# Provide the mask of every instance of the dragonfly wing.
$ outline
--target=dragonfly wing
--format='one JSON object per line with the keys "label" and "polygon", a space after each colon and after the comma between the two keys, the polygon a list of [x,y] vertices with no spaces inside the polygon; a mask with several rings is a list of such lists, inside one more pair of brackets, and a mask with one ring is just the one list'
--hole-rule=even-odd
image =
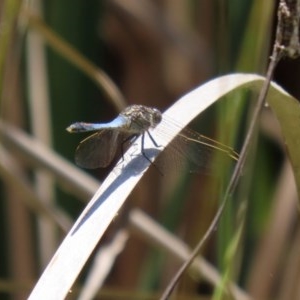
{"label": "dragonfly wing", "polygon": [[213,174],[220,169],[220,166],[225,165],[230,162],[235,162],[238,158],[238,154],[231,148],[214,140],[199,134],[189,129],[185,129],[181,131],[161,154],[156,161],[157,164],[162,167],[163,171],[171,169],[183,169],[188,168],[190,172],[208,174]]}
{"label": "dragonfly wing", "polygon": [[92,135],[81,141],[76,150],[75,155],[75,160],[77,165],[84,168],[92,169],[102,167],[107,167],[111,162],[115,155],[118,146],[118,132],[115,130],[102,130]]}

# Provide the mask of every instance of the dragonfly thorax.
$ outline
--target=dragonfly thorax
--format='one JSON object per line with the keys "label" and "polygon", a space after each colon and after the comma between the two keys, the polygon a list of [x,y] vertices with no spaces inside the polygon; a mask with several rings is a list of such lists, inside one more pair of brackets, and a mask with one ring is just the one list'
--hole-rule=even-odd
{"label": "dragonfly thorax", "polygon": [[128,107],[125,110],[119,114],[128,120],[128,126],[127,131],[128,129],[131,133],[135,133],[137,134],[142,133],[147,130],[151,128],[155,128],[161,121],[162,119],[162,115],[160,111],[158,109],[145,106],[141,105],[132,105]]}

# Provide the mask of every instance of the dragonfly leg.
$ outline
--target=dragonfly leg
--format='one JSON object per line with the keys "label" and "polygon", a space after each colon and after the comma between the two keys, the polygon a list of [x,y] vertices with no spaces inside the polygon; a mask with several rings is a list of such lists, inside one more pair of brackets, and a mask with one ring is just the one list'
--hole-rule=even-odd
{"label": "dragonfly leg", "polygon": [[[149,163],[155,167],[160,174],[161,175],[163,176],[163,174],[159,168],[155,165],[147,155],[145,152],[144,143],[145,133],[143,133],[141,139],[141,152],[143,156]],[[124,144],[130,141],[130,143],[134,143],[136,139],[141,135],[139,134],[135,134],[126,138],[121,144],[121,153],[123,161],[124,159]],[[156,142],[149,132],[147,130],[148,135],[150,138],[155,147],[159,148],[160,147]]]}
{"label": "dragonfly leg", "polygon": [[161,146],[160,144],[159,146],[153,137],[148,130],[146,131],[153,144],[156,148],[160,148]]}
{"label": "dragonfly leg", "polygon": [[[154,162],[152,162],[150,158],[146,155],[144,147],[144,143],[145,133],[143,133],[141,139],[141,152],[144,158],[148,160],[150,163],[150,164],[154,166],[155,168],[160,174],[162,176],[164,175],[161,171],[156,165]],[[159,146],[155,141],[149,132],[147,130],[148,135],[155,146],[156,147],[158,148]]]}
{"label": "dragonfly leg", "polygon": [[138,134],[134,134],[127,137],[127,138],[123,140],[121,144],[121,148],[122,162],[124,161],[124,146],[127,142],[131,141],[129,142],[132,143],[137,139],[139,135]]}

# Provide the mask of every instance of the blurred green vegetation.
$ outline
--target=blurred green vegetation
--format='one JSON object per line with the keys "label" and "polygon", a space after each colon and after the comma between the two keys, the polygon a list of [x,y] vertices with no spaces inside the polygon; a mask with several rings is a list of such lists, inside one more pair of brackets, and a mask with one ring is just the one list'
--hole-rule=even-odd
{"label": "blurred green vegetation", "polygon": [[[34,1],[30,7],[13,0],[4,0],[1,4],[1,21],[0,42],[0,80],[2,120],[26,130],[32,121],[30,96],[29,73],[34,71],[28,59],[28,36],[33,31],[44,40],[46,46],[42,50],[47,61],[44,69],[47,87],[49,124],[41,123],[40,127],[49,127],[52,140],[47,146],[58,154],[72,162],[75,148],[83,136],[69,135],[64,129],[75,121],[107,121],[118,113],[116,106],[88,75],[44,36],[36,25],[27,26],[41,3],[40,17],[50,29],[86,58],[97,68],[106,72],[130,104],[134,103],[157,107],[164,110],[183,94],[204,82],[221,74],[244,72],[264,74],[269,60],[276,15],[275,1],[248,0],[244,1],[144,1],[132,0],[125,5],[120,1]],[[227,207],[216,231],[204,248],[202,254],[216,267],[224,281],[232,280],[256,299],[284,299],[284,292],[289,290],[289,295],[297,294],[283,279],[290,266],[283,258],[289,255],[289,248],[295,247],[299,226],[293,211],[284,220],[279,220],[275,210],[279,201],[276,197],[287,155],[279,132],[271,133],[261,125],[257,130],[257,138],[252,148],[240,184]],[[209,225],[216,211],[230,177],[229,167],[224,170],[220,167],[220,176],[175,176],[173,181],[168,183],[151,171],[132,195],[128,211],[134,206],[139,206],[191,247],[199,240]],[[37,212],[29,209],[13,189],[15,183],[3,180],[1,187],[0,223],[3,240],[1,248],[1,281],[12,284],[12,288],[0,290],[1,299],[11,299],[15,296],[25,297],[43,269],[41,237],[43,233]],[[125,250],[117,260],[104,288],[113,291],[132,290],[151,295],[161,291],[178,268],[178,262],[167,254],[155,249],[133,234]],[[207,111],[195,125],[198,130],[238,150],[242,143],[257,96],[245,92],[223,101]],[[207,284],[205,277],[195,279],[187,273],[178,287],[179,294],[227,300],[225,291]],[[84,206],[70,190],[65,190],[55,184],[53,203],[74,221]],[[17,156],[12,156],[33,188],[36,169]],[[286,244],[281,248],[265,237],[267,233],[274,234],[277,226],[287,229],[281,233]],[[264,271],[272,277],[265,282],[261,279],[262,263],[275,246],[277,255]],[[296,67],[287,71],[275,73],[279,83],[284,74],[284,80],[299,78]],[[52,223],[55,239],[50,248],[56,249],[63,234]],[[102,180],[109,170],[96,170],[89,173]],[[287,192],[287,207],[297,197]],[[293,85],[290,91],[294,95],[299,95],[299,85]],[[43,89],[37,72],[33,84]],[[13,212],[17,204],[22,212],[23,218]],[[16,258],[21,255],[27,264],[21,266]],[[275,121],[269,118],[269,128],[275,127]],[[27,288],[19,290],[13,288],[24,284]],[[18,239],[18,232],[23,234],[23,240]],[[35,134],[30,126],[29,135]],[[283,61],[280,70],[286,68]],[[290,231],[291,224],[297,225]],[[89,271],[87,267],[82,278]],[[109,232],[108,239],[114,234]]]}

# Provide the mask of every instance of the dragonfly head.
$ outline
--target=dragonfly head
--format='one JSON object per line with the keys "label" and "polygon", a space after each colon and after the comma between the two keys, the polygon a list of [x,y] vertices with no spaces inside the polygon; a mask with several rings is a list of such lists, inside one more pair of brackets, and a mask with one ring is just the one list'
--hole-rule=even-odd
{"label": "dragonfly head", "polygon": [[161,121],[162,120],[162,116],[161,112],[157,109],[156,108],[152,108],[152,112],[153,113],[149,114],[150,121],[149,119],[150,123],[150,127],[152,128],[155,128]]}

